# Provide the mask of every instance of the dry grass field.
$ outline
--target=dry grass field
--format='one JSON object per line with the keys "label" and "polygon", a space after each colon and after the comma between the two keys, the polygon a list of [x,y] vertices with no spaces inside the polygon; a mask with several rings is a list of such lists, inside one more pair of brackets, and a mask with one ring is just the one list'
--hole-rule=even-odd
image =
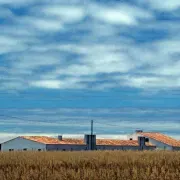
{"label": "dry grass field", "polygon": [[0,180],[180,180],[180,152],[133,152],[129,151],[125,152],[117,151],[98,151],[94,152],[18,152],[0,153]]}

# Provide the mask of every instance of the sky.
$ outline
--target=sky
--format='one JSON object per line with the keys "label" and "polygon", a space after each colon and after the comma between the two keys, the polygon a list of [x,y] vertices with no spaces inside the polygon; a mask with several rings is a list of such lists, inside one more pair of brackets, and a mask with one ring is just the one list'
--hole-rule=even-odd
{"label": "sky", "polygon": [[81,134],[89,132],[89,121],[94,118],[95,126],[95,133],[100,134],[121,134],[130,133],[139,128],[148,131],[156,131],[168,134],[180,138],[180,64],[180,0],[174,0],[146,0],[51,0],[0,0],[0,125],[0,135],[29,133],[54,134]]}

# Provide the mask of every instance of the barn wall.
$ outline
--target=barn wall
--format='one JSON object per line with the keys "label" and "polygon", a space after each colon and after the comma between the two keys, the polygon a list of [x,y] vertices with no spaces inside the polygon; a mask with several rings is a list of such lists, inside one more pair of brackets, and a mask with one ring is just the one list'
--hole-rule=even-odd
{"label": "barn wall", "polygon": [[171,148],[175,151],[180,151],[180,147],[173,147]]}
{"label": "barn wall", "polygon": [[[73,145],[59,144],[61,145],[55,144],[50,144],[46,145],[47,152],[48,151],[76,151],[87,150],[87,146],[85,145]],[[96,145],[96,150],[139,150],[139,146],[123,146],[107,145]],[[152,147],[146,146],[142,149],[145,150],[153,150],[156,148]]]}
{"label": "barn wall", "polygon": [[71,144],[73,145],[69,144],[47,144],[46,147],[47,151],[64,151],[62,150],[67,151],[76,151],[87,150],[87,145],[77,145]]}
{"label": "barn wall", "polygon": [[96,148],[98,150],[138,150],[138,146],[123,146],[109,145],[97,145]]}
{"label": "barn wall", "polygon": [[[141,150],[139,146],[122,146],[108,145],[97,145],[96,148],[98,150]],[[154,147],[149,146],[145,146],[144,145],[143,150],[153,150],[156,148]]]}
{"label": "barn wall", "polygon": [[2,143],[1,150],[4,151],[10,151],[8,150],[13,149],[15,151],[19,150],[20,151],[24,149],[31,150],[32,152],[32,150],[36,151],[40,149],[43,151],[46,150],[46,146],[47,145],[43,144],[29,140],[19,137],[16,138],[6,142]]}
{"label": "barn wall", "polygon": [[157,149],[170,150],[172,150],[172,146],[170,146],[161,142],[157,141],[153,139],[149,138],[149,142],[155,145],[156,145]]}

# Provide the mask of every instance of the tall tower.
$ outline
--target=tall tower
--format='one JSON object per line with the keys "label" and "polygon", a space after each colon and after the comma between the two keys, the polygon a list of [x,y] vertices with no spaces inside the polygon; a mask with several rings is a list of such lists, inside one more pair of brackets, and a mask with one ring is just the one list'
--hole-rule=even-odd
{"label": "tall tower", "polygon": [[96,135],[93,134],[93,120],[91,120],[91,134],[85,134],[84,140],[87,146],[88,150],[95,150],[96,148]]}

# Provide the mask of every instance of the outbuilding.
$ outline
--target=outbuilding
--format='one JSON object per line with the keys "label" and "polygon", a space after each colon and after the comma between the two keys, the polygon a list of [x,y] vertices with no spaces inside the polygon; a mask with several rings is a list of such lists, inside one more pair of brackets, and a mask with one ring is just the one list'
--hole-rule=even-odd
{"label": "outbuilding", "polygon": [[139,136],[140,138],[140,136],[145,138],[145,141],[155,145],[157,150],[159,149],[160,150],[180,150],[180,142],[177,140],[171,137],[161,133],[157,132],[144,132],[141,130],[136,130],[136,132],[128,137],[130,138],[128,139],[137,140]]}

